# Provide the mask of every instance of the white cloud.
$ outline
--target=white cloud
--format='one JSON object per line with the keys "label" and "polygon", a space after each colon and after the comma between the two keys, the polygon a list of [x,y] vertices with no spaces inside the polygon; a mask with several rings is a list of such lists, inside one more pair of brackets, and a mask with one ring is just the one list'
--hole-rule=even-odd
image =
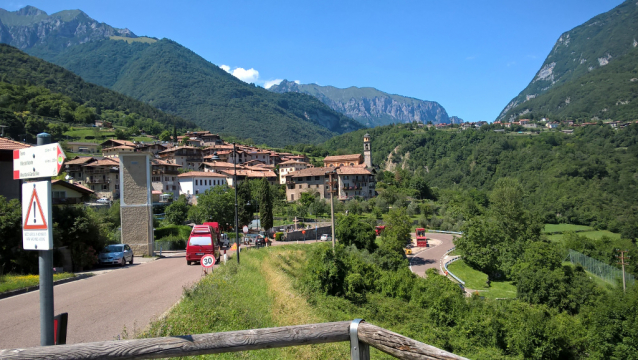
{"label": "white cloud", "polygon": [[276,85],[280,84],[283,79],[273,79],[275,80],[265,81],[264,84],[264,88],[268,89],[273,86]]}
{"label": "white cloud", "polygon": [[232,75],[245,82],[250,83],[257,83],[259,78],[259,72],[253,68],[248,69],[240,68],[236,68],[232,71]]}
{"label": "white cloud", "polygon": [[299,80],[295,80],[293,81],[297,84],[300,84],[300,81]]}
{"label": "white cloud", "polygon": [[219,67],[225,71],[230,73],[230,66],[226,65],[220,65]]}

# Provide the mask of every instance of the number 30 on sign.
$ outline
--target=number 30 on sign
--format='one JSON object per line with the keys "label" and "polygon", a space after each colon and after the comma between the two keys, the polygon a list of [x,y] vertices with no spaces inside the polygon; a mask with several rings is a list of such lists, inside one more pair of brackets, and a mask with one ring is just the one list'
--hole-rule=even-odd
{"label": "number 30 on sign", "polygon": [[213,256],[211,255],[206,255],[201,258],[201,263],[202,267],[206,268],[210,268],[214,266],[215,262],[215,260]]}

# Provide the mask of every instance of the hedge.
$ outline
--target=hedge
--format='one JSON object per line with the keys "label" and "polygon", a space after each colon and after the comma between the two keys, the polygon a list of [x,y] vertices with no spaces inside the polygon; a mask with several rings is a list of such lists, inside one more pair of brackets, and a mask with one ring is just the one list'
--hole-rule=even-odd
{"label": "hedge", "polygon": [[178,238],[186,241],[190,235],[192,228],[186,225],[170,225],[164,227],[155,229],[154,237],[157,239],[161,239],[170,236]]}

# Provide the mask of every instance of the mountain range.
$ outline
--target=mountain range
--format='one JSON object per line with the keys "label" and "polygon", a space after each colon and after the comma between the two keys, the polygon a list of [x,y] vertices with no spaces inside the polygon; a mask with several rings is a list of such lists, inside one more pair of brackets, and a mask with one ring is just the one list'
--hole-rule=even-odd
{"label": "mountain range", "polygon": [[372,127],[397,123],[409,123],[414,121],[424,123],[431,122],[435,124],[444,123],[449,123],[450,119],[445,109],[437,102],[421,100],[403,96],[389,94],[370,87],[349,87],[344,89],[331,86],[322,86],[315,84],[304,84],[283,80],[279,84],[271,86],[269,90],[278,93],[284,93],[291,92],[307,94],[315,97],[331,108],[356,120],[367,127]]}
{"label": "mountain range", "polygon": [[498,120],[511,121],[523,116],[530,117],[570,118],[583,121],[594,119],[635,119],[635,114],[638,109],[635,99],[638,89],[637,56],[638,36],[638,3],[632,0],[624,2],[608,12],[598,15],[581,25],[562,34],[557,41],[541,67],[527,87],[508,103],[499,116]]}
{"label": "mountain range", "polygon": [[252,84],[245,83],[172,40],[139,37],[126,29],[117,29],[103,23],[98,22],[79,10],[64,11],[49,15],[39,9],[29,6],[14,12],[0,10],[0,41],[16,47],[30,54],[59,65],[77,74],[87,81],[109,88],[147,103],[161,110],[195,122],[201,128],[274,146],[281,146],[294,143],[318,143],[338,134],[362,128],[359,123],[344,115],[331,109],[312,96],[292,93],[278,94]]}

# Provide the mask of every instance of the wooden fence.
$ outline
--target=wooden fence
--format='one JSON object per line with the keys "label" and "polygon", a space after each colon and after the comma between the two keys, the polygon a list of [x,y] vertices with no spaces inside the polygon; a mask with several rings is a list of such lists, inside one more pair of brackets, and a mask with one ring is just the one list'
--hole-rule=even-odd
{"label": "wooden fence", "polygon": [[0,359],[55,359],[60,360],[83,359],[151,359],[202,355],[304,345],[350,341],[351,359],[366,360],[370,358],[369,351],[370,346],[400,359],[465,359],[459,356],[417,341],[357,319],[353,321],[347,321],[249,330],[155,338],[87,343],[18,349],[0,350]]}

